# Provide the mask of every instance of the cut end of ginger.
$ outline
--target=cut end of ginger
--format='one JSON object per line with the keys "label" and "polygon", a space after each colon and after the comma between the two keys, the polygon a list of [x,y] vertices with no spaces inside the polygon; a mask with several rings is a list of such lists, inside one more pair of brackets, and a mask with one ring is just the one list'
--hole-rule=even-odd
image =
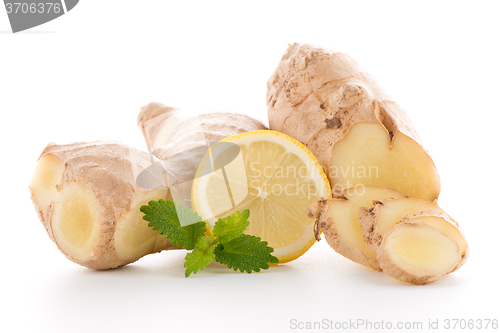
{"label": "cut end of ginger", "polygon": [[331,160],[328,169],[328,176],[333,187],[348,187],[358,185],[368,185],[392,188],[410,197],[431,201],[437,199],[440,191],[440,179],[432,160],[426,152],[417,142],[400,132],[391,133],[380,123],[356,123],[349,131],[342,140],[338,141],[333,147]]}
{"label": "cut end of ginger", "polygon": [[92,259],[97,241],[98,227],[98,207],[96,199],[91,190],[84,184],[76,182],[64,183],[61,189],[52,215],[51,224],[55,240],[61,250],[68,256],[76,260],[87,260]]}
{"label": "cut end of ginger", "polygon": [[444,275],[453,271],[461,259],[461,253],[459,243],[450,237],[444,232],[424,222],[418,221],[414,222],[402,222],[396,225],[385,237],[379,250],[378,257],[380,265],[385,273],[401,281],[417,284],[425,284],[436,280]]}
{"label": "cut end of ginger", "polygon": [[431,211],[439,212],[443,214],[446,214],[436,203],[412,198],[404,198],[406,199],[382,200],[381,203],[383,204],[376,207],[380,210],[380,213],[377,224],[378,229],[382,235],[384,235],[393,228],[395,224],[402,220],[406,217],[417,213]]}
{"label": "cut end of ginger", "polygon": [[323,201],[322,208],[318,219],[319,227],[323,232],[327,241],[332,248],[342,255],[353,261],[374,269],[379,271],[380,269],[376,259],[376,253],[372,251],[364,241],[359,220],[359,208],[372,206],[374,200],[378,200],[390,198],[403,198],[407,196],[393,189],[359,185],[352,188],[347,188],[336,194],[339,197]]}
{"label": "cut end of ginger", "polygon": [[436,203],[418,199],[410,198],[401,198],[397,199],[393,199],[379,200],[373,208],[361,208],[359,214],[360,222],[364,240],[375,253],[380,244],[384,235],[392,229],[395,225],[408,216],[423,212],[433,211],[446,214]]}
{"label": "cut end of ginger", "polygon": [[61,181],[64,170],[64,164],[60,158],[52,154],[48,154],[39,159],[36,165],[35,170],[29,185],[34,202],[40,211],[45,211],[53,200],[55,200],[57,189],[56,187]]}
{"label": "cut end of ginger", "polygon": [[433,212],[426,212],[430,215],[425,215],[426,213],[422,215],[414,217],[409,217],[403,221],[412,222],[422,222],[442,231],[449,237],[454,240],[458,243],[460,249],[460,253],[461,257],[459,262],[453,270],[454,271],[456,270],[464,264],[468,257],[469,249],[468,244],[465,238],[459,228],[457,224],[446,215],[444,214],[436,214]]}

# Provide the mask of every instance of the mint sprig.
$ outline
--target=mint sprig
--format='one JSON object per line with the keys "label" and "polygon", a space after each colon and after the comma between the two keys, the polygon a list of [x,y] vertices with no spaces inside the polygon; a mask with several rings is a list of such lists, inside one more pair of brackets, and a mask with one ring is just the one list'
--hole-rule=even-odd
{"label": "mint sprig", "polygon": [[280,261],[270,254],[275,250],[268,246],[266,241],[261,241],[261,238],[254,236],[244,234],[239,237],[232,240],[226,243],[218,244],[215,250],[215,260],[220,263],[228,266],[236,271],[251,273],[253,271],[258,272],[262,269],[268,269],[269,267],[268,263],[277,263]]}
{"label": "mint sprig", "polygon": [[147,225],[168,238],[172,244],[179,246],[192,251],[186,255],[184,264],[186,277],[196,273],[209,265],[213,260],[226,265],[236,271],[251,273],[270,268],[268,263],[279,263],[279,259],[271,254],[274,250],[266,241],[262,241],[259,237],[243,234],[249,224],[248,218],[250,214],[248,209],[241,212],[238,211],[227,217],[219,219],[214,225],[213,234],[215,238],[203,235],[206,230],[206,224],[196,212],[173,201],[161,199],[157,201],[151,201],[139,209],[145,214],[142,218],[150,223]]}
{"label": "mint sprig", "polygon": [[149,222],[148,226],[153,228],[153,230],[158,230],[160,235],[165,235],[170,240],[172,244],[191,250],[195,248],[196,243],[206,230],[206,223],[202,221],[201,217],[193,210],[185,207],[173,201],[160,199],[159,201],[150,201],[148,205],[143,205],[139,210],[144,213],[143,219]]}

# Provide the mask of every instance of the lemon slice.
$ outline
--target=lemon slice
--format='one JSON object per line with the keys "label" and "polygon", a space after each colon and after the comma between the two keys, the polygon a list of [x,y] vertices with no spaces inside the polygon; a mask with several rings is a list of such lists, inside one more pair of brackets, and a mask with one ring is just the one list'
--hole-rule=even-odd
{"label": "lemon slice", "polygon": [[192,206],[207,223],[210,232],[218,218],[227,216],[235,212],[250,209],[250,223],[245,233],[261,237],[275,250],[273,254],[283,263],[297,258],[307,251],[315,241],[314,220],[309,218],[306,213],[308,207],[320,197],[331,198],[331,190],[328,180],[316,158],[303,144],[284,134],[274,131],[261,130],[248,132],[226,138],[215,144],[204,157],[197,171],[192,188]]}

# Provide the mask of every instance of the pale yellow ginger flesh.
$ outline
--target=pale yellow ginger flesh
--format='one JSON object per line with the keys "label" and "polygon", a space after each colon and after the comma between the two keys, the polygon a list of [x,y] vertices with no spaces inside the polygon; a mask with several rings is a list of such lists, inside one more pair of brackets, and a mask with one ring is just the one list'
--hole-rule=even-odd
{"label": "pale yellow ginger flesh", "polygon": [[378,257],[381,266],[384,272],[393,277],[402,281],[417,284],[423,284],[431,282],[454,270],[461,258],[461,254],[460,247],[457,241],[450,237],[444,232],[422,221],[414,222],[403,222],[396,225],[385,237],[379,250]]}
{"label": "pale yellow ginger flesh", "polygon": [[[103,269],[118,267],[135,261],[147,254],[174,248],[166,238],[150,228],[139,208],[151,200],[170,199],[168,188],[144,189],[135,184],[137,175],[151,164],[150,157],[145,153],[115,142],[95,142],[93,143],[78,143],[70,145],[48,145],[38,160],[30,185],[32,199],[41,221],[50,237],[67,258],[85,267]],[[162,177],[162,175],[149,174],[150,178]]]}
{"label": "pale yellow ginger flesh", "polygon": [[337,194],[333,199],[324,200],[321,204],[322,208],[318,218],[318,226],[323,232],[327,241],[332,248],[342,255],[356,262],[371,268],[378,270],[380,269],[376,259],[376,254],[368,246],[363,239],[358,212],[360,207],[372,206],[374,200],[378,200],[390,198],[405,198],[405,195],[393,189],[368,186],[357,186],[357,187],[345,189]]}
{"label": "pale yellow ginger flesh", "polygon": [[330,179],[334,187],[344,188],[361,184],[392,188],[410,197],[426,200],[433,200],[438,197],[440,190],[440,183],[438,174],[431,159],[418,143],[400,132],[396,132],[391,140],[389,133],[380,123],[356,123],[350,130],[345,137],[334,145],[328,173]]}
{"label": "pale yellow ginger flesh", "polygon": [[377,226],[378,230],[382,236],[392,229],[395,225],[408,216],[423,212],[433,211],[442,213],[443,215],[447,213],[439,207],[436,203],[412,198],[404,198],[406,199],[380,200],[380,206],[377,206],[379,213],[377,216]]}
{"label": "pale yellow ginger flesh", "polygon": [[456,222],[443,210],[434,202],[431,202],[410,198],[403,199],[390,199],[378,201],[375,206],[370,208],[366,207],[360,208],[360,224],[364,240],[372,251],[376,252],[386,234],[392,230],[394,226],[403,221],[411,222],[416,221],[423,222],[444,232],[451,238],[458,242],[462,256],[460,263],[456,268],[460,267],[466,260],[468,256],[468,245]]}
{"label": "pale yellow ginger flesh", "polygon": [[98,206],[95,197],[90,190],[85,184],[77,182],[64,183],[62,187],[55,199],[55,206],[51,221],[51,226],[55,240],[59,247],[63,250],[65,254],[76,260],[85,260],[92,257],[94,249],[96,245],[99,225],[98,220]]}
{"label": "pale yellow ginger flesh", "polygon": [[414,218],[405,220],[405,221],[410,222],[416,221],[425,223],[438,229],[442,231],[449,237],[455,240],[459,245],[462,258],[466,258],[468,251],[468,244],[460,230],[457,225],[453,222],[447,219],[443,216],[423,216]]}
{"label": "pale yellow ginger flesh", "polygon": [[124,214],[120,219],[117,224],[114,237],[114,245],[118,255],[125,260],[129,261],[134,261],[147,254],[158,252],[168,247],[168,239],[148,226],[148,222],[143,219],[144,214],[140,211],[140,207],[148,204],[149,201],[167,197],[166,190],[153,190],[139,194],[132,202],[130,211]]}
{"label": "pale yellow ginger flesh", "polygon": [[59,157],[52,155],[48,155],[38,161],[29,186],[33,195],[33,199],[36,201],[39,208],[44,211],[48,208],[51,199],[55,198],[57,190],[56,186],[61,180],[64,169],[64,164]]}

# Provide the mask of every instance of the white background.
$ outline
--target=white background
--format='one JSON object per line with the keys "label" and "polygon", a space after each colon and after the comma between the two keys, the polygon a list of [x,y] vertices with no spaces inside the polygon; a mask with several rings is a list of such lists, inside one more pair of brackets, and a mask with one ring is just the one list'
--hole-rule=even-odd
{"label": "white background", "polygon": [[[0,332],[193,332],[196,328],[211,332],[293,332],[291,321],[345,321],[361,319],[377,322],[423,322],[424,328],[437,318],[442,329],[445,319],[500,319],[497,246],[500,230],[498,214],[499,161],[500,81],[500,7],[498,2],[306,1],[191,2],[171,1],[82,1],[65,16],[22,33],[12,34],[4,8],[0,8],[0,49],[1,175],[1,291]],[[92,271],[68,261],[48,238],[30,202],[28,184],[38,156],[49,141],[60,143],[112,139],[146,149],[135,121],[140,107],[154,100],[187,110],[232,109],[267,121],[265,98],[266,83],[289,42],[317,43],[349,54],[375,76],[409,115],[438,168],[443,183],[439,204],[460,223],[472,249],[470,259],[459,271],[429,286],[405,285],[381,273],[373,272],[338,255],[323,240],[294,262],[256,274],[240,274],[215,265],[189,279],[183,278],[183,251],[150,255],[125,268],[108,271]]]}

